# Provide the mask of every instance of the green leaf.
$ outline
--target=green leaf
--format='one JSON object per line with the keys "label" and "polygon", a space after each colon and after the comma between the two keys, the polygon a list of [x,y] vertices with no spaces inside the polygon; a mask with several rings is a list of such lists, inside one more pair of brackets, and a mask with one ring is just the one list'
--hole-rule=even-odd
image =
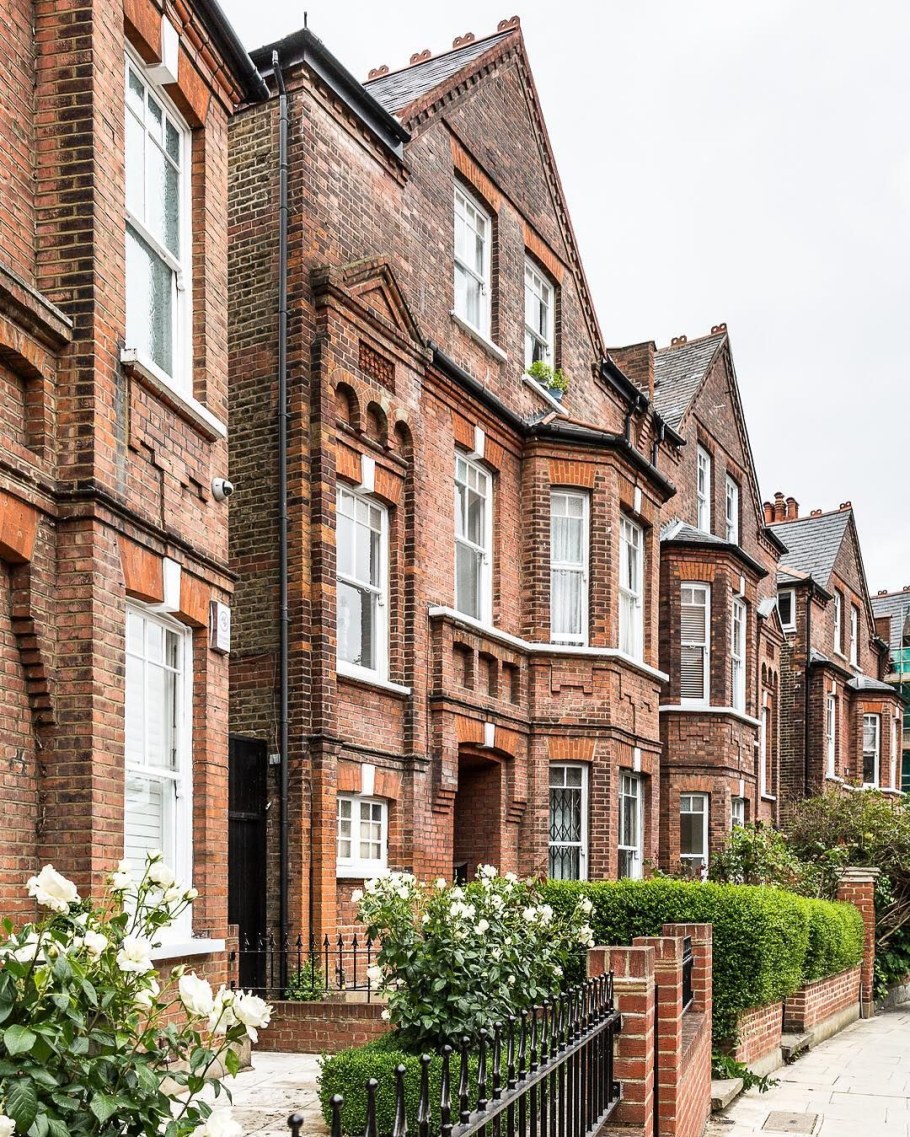
{"label": "green leaf", "polygon": [[7,1028],[3,1034],[3,1041],[7,1051],[12,1056],[29,1052],[37,1039],[35,1033],[22,1025],[16,1024]]}
{"label": "green leaf", "polygon": [[15,1080],[11,1082],[5,1092],[5,1113],[15,1121],[16,1129],[24,1133],[30,1128],[37,1114],[38,1101],[36,1089],[32,1080],[27,1077],[21,1076]]}
{"label": "green leaf", "polygon": [[228,1074],[234,1076],[238,1074],[240,1067],[240,1060],[236,1051],[232,1049],[228,1049],[225,1053],[223,1058],[225,1068]]}
{"label": "green leaf", "polygon": [[71,1137],[69,1128],[61,1121],[57,1119],[49,1117],[47,1120],[48,1124],[48,1137]]}
{"label": "green leaf", "polygon": [[30,1137],[48,1137],[49,1129],[49,1125],[48,1120],[45,1114],[38,1114],[29,1130]]}
{"label": "green leaf", "polygon": [[118,1101],[117,1096],[101,1094],[96,1094],[89,1104],[89,1108],[96,1118],[103,1124],[115,1113],[118,1108]]}

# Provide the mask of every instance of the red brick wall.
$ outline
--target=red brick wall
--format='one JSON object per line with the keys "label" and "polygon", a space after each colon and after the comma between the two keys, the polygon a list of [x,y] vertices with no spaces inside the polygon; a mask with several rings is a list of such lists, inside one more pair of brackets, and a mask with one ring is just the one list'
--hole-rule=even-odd
{"label": "red brick wall", "polygon": [[732,1053],[733,1058],[748,1065],[756,1062],[780,1047],[782,1028],[783,1005],[780,1001],[763,1006],[750,1009],[741,1013],[737,1021],[738,1042]]}
{"label": "red brick wall", "polygon": [[784,1002],[783,1027],[784,1031],[803,1031],[848,1008],[858,1004],[860,995],[861,968],[857,967],[804,985]]}
{"label": "red brick wall", "polygon": [[304,1003],[279,1001],[272,1004],[273,1010],[269,1027],[261,1032],[256,1049],[289,1053],[335,1053],[348,1047],[365,1043],[388,1032],[391,1026],[380,1018],[384,1006],[377,1004],[330,1002],[310,1002]]}

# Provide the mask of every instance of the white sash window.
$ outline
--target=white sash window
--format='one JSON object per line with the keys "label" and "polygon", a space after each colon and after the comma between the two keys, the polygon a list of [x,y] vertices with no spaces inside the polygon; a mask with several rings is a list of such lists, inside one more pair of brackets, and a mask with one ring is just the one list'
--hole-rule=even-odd
{"label": "white sash window", "polygon": [[553,489],[550,496],[551,545],[550,603],[551,613],[551,641],[579,645],[586,645],[588,636],[588,605],[589,499],[587,494]]}
{"label": "white sash window", "polygon": [[336,495],[336,568],[337,620],[336,629],[338,670],[344,673],[386,678],[388,673],[388,515],[385,507],[373,499],[344,486],[339,486]]}
{"label": "white sash window", "polygon": [[643,655],[643,607],[644,545],[642,528],[624,515],[620,522],[619,642],[620,650],[637,659],[641,659]]}
{"label": "white sash window", "polygon": [[492,526],[491,477],[485,469],[475,462],[459,454],[455,464],[455,518],[456,522],[455,589],[455,606],[458,611],[486,623],[492,621]]}
{"label": "white sash window", "polygon": [[454,191],[454,268],[455,314],[487,339],[490,334],[491,221],[487,213],[457,184]]}
{"label": "white sash window", "polygon": [[707,584],[683,583],[681,587],[681,642],[680,695],[682,704],[695,705],[708,704],[710,695],[709,675],[710,667],[710,588]]}

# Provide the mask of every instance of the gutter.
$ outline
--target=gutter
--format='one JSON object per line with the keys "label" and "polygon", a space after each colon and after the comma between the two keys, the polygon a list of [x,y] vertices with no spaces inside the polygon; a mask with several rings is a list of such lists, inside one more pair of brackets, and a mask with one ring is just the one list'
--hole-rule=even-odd
{"label": "gutter", "polygon": [[224,56],[240,79],[251,101],[263,101],[269,98],[269,90],[260,73],[238,37],[217,0],[197,0],[196,6],[208,27],[219,53]]}

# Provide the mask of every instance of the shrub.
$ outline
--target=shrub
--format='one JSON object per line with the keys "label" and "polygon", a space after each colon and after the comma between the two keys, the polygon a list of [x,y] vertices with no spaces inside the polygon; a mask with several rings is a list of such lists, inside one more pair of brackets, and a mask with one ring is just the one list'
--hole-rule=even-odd
{"label": "shrub", "polygon": [[802,860],[792,848],[786,835],[776,829],[758,824],[735,827],[729,832],[724,849],[712,856],[709,871],[709,879],[720,883],[766,885],[782,888],[807,896],[817,897],[826,895],[830,886],[829,874],[817,863]]}
{"label": "shrub", "polygon": [[[331,1099],[336,1093],[343,1096],[342,1129],[345,1134],[363,1134],[366,1130],[366,1083],[371,1078],[377,1079],[376,1104],[378,1137],[388,1137],[393,1127],[396,1104],[396,1068],[400,1063],[406,1067],[405,1083],[408,1132],[418,1132],[417,1115],[421,1074],[420,1055],[401,1049],[395,1035],[389,1035],[369,1043],[322,1058],[319,1091],[322,1113],[327,1123],[331,1122]],[[434,1052],[429,1070],[431,1118],[430,1132],[438,1132],[438,1110],[441,1088],[442,1058]],[[454,1053],[450,1065],[453,1109],[457,1121],[457,1090],[459,1075],[459,1055]],[[471,1087],[476,1087],[477,1057],[472,1054],[469,1065]]]}
{"label": "shrub", "polygon": [[[852,906],[806,899],[783,890],[765,887],[655,879],[651,880],[590,883],[550,881],[542,891],[557,914],[571,911],[581,898],[588,897],[594,903],[590,919],[597,944],[625,944],[637,936],[660,934],[664,922],[696,922],[713,924],[713,1032],[716,1045],[735,1038],[737,1015],[746,1009],[778,1001],[793,993],[806,980],[854,966],[862,957],[861,918]],[[571,979],[580,978],[584,970],[584,953],[577,951],[568,974]]]}
{"label": "shrub", "polygon": [[549,364],[541,360],[536,360],[527,369],[527,374],[542,386],[549,389],[564,392],[568,389],[569,383],[568,378],[561,369],[555,369]]}
{"label": "shrub", "polygon": [[288,1001],[300,1001],[304,1002],[322,1000],[329,990],[322,968],[305,965],[289,976],[284,996]]}
{"label": "shrub", "polygon": [[500,878],[493,866],[480,866],[476,881],[466,886],[452,885],[440,878],[433,884],[421,884],[409,873],[389,873],[368,882],[353,894],[360,920],[367,925],[369,937],[382,943],[368,977],[388,999],[387,1015],[398,1031],[399,1042],[412,1053],[466,1036],[476,1040],[481,1028],[538,1003],[562,988],[563,967],[576,946],[593,944],[586,916],[592,903],[581,895],[562,909],[562,919],[556,921],[536,882],[521,881],[511,872]]}

